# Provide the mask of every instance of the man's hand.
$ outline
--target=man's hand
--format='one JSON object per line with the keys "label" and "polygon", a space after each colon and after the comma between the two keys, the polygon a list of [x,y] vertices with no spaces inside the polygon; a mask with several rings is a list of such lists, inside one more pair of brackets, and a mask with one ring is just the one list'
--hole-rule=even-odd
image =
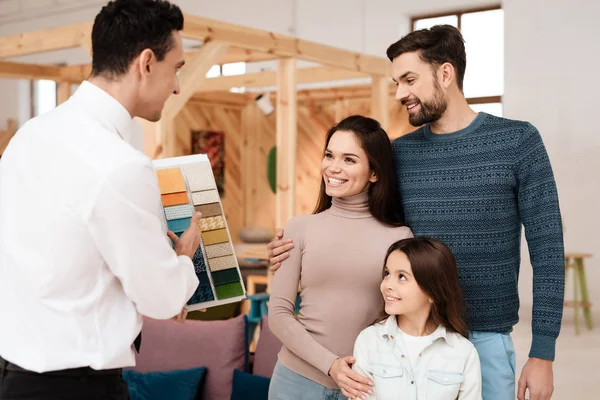
{"label": "man's hand", "polygon": [[356,360],[352,357],[337,358],[330,368],[329,373],[341,390],[343,395],[350,399],[355,399],[357,398],[366,399],[366,394],[373,394],[372,389],[373,383],[368,379],[359,374],[350,367]]}
{"label": "man's hand", "polygon": [[276,229],[276,239],[270,242],[267,246],[270,265],[270,271],[276,271],[281,267],[281,262],[289,257],[288,251],[294,247],[292,240],[281,240],[284,234],[283,229]]}
{"label": "man's hand", "polygon": [[201,239],[201,231],[199,226],[199,222],[202,216],[201,212],[197,212],[190,218],[190,227],[182,233],[181,238],[171,231],[167,232],[168,236],[175,244],[174,251],[179,255],[186,255],[191,259],[199,246]]}
{"label": "man's hand", "polygon": [[518,384],[518,400],[525,400],[526,388],[529,392],[529,400],[548,400],[550,399],[554,389],[553,384],[553,376],[552,361],[533,357],[528,360],[523,369]]}

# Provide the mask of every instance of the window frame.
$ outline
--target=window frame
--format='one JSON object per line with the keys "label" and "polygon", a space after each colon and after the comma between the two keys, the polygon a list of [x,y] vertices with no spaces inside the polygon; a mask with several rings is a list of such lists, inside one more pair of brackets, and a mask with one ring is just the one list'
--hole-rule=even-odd
{"label": "window frame", "polygon": [[[484,7],[460,9],[453,11],[440,12],[416,15],[411,17],[410,28],[412,33],[415,29],[415,25],[418,20],[451,16],[457,16],[457,27],[462,33],[461,26],[461,19],[464,14],[468,14],[502,9],[502,5],[500,4],[491,5]],[[498,95],[496,96],[492,96],[474,97],[466,98],[468,104],[478,104],[499,103],[503,105],[503,95]]]}

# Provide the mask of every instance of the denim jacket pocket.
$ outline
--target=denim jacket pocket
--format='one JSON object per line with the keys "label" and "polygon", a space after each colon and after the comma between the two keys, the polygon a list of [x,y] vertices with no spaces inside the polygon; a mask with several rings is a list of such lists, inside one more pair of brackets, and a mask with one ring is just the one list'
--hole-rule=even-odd
{"label": "denim jacket pocket", "polygon": [[369,371],[372,375],[373,379],[375,396],[377,400],[400,400],[402,392],[403,382],[405,372],[403,366],[401,366],[393,354],[378,353],[371,353],[369,356],[370,360],[369,367]]}
{"label": "denim jacket pocket", "polygon": [[427,400],[453,400],[457,399],[461,385],[464,380],[464,376],[463,373],[439,371],[435,370],[429,370],[427,373],[428,380],[427,381]]}

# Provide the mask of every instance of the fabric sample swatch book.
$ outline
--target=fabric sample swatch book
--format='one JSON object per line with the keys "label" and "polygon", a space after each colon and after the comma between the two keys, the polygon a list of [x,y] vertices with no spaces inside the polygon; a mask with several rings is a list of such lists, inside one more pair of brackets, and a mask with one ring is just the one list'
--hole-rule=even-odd
{"label": "fabric sample swatch book", "polygon": [[246,292],[234,251],[229,231],[209,159],[205,154],[194,155],[153,160],[159,185],[164,213],[163,226],[179,236],[188,228],[194,211],[202,212],[200,224],[202,235],[201,243],[192,259],[200,283],[195,292],[188,302],[188,309],[191,311],[240,301],[246,298]]}

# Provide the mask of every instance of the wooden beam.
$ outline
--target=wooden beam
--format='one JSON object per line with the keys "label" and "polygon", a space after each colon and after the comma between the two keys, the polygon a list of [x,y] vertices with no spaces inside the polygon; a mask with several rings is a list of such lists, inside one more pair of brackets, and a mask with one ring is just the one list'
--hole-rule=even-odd
{"label": "wooden beam", "polygon": [[63,26],[55,28],[25,33],[7,37],[0,37],[0,59],[58,50],[72,48],[81,46],[85,40],[90,34],[94,22],[86,22],[77,24]]}
{"label": "wooden beam", "polygon": [[[339,99],[349,100],[350,99],[370,99],[372,94],[372,85],[354,85],[350,86],[316,89],[310,89],[302,90],[297,92],[297,98],[299,103],[304,103],[313,101],[318,103],[321,102],[328,102]],[[388,91],[392,101],[397,87],[391,82],[388,87]],[[269,93],[271,101],[276,101],[276,93]]]}
{"label": "wooden beam", "polygon": [[293,37],[272,32],[260,30],[186,14],[182,36],[191,39],[207,41],[219,41],[247,49],[275,55],[279,57],[294,57],[334,67],[360,71],[376,75],[391,76],[391,63],[383,57],[375,57],[317,43],[298,39]]}
{"label": "wooden beam", "polygon": [[295,183],[296,179],[295,172],[297,149],[297,104],[296,81],[296,58],[283,58],[278,62],[277,79],[276,125],[276,146],[277,150],[276,175],[276,207],[275,227],[284,228],[289,220],[294,216],[295,204]]}
{"label": "wooden beam", "polygon": [[388,103],[389,97],[389,78],[385,77],[373,76],[371,98],[371,117],[378,121],[386,132],[389,127],[389,107]]}
{"label": "wooden beam", "polygon": [[57,86],[57,100],[56,102],[57,106],[63,103],[68,100],[71,96],[71,83],[69,82],[59,82]]}
{"label": "wooden beam", "polygon": [[[231,76],[224,76],[206,79],[198,91],[204,92],[227,91],[233,87],[243,87],[250,88],[276,86],[277,77],[277,71],[264,71],[260,72]],[[361,72],[341,69],[330,67],[312,67],[297,69],[296,78],[296,83],[303,83],[322,82],[340,80],[364,78],[369,76]]]}
{"label": "wooden beam", "polygon": [[0,155],[2,155],[17,130],[17,124],[16,120],[12,119],[7,119],[7,131],[0,131]]}
{"label": "wooden beam", "polygon": [[214,43],[210,42],[203,45],[194,56],[185,64],[180,73],[179,78],[180,94],[170,97],[165,104],[163,114],[169,115],[174,117],[183,107],[192,96],[202,85],[206,79],[206,75],[209,70],[216,61],[221,58],[226,51],[228,46],[221,43]]}
{"label": "wooden beam", "polygon": [[223,64],[239,62],[254,62],[267,61],[277,59],[276,55],[254,51],[247,49],[231,46],[228,50],[226,54],[219,60],[218,64]]}
{"label": "wooden beam", "polygon": [[21,79],[41,80],[43,79],[57,81],[61,81],[61,71],[60,67],[31,64],[18,63],[12,62],[0,61],[0,78]]}

